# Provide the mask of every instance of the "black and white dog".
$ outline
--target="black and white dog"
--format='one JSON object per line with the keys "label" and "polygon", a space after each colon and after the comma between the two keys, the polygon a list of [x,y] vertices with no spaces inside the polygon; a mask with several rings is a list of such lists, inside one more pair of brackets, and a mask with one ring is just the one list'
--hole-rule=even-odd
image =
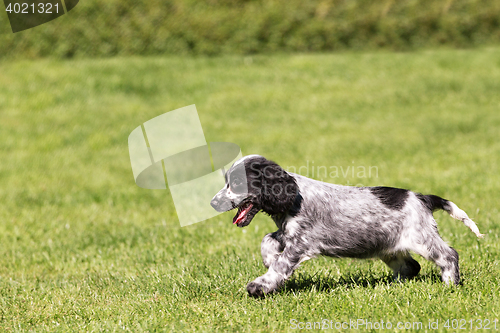
{"label": "black and white dog", "polygon": [[412,251],[433,262],[441,269],[443,282],[458,284],[460,280],[458,253],[444,242],[439,235],[432,211],[439,209],[445,210],[454,218],[460,220],[479,237],[483,236],[468,215],[452,202],[433,195],[422,195],[408,190],[388,187],[350,187],[316,181],[300,175],[287,172],[275,163],[258,155],[249,155],[235,162],[225,175],[226,185],[212,199],[211,204],[218,212],[239,208],[232,222],[241,228],[249,225],[255,215],[261,210],[270,215],[278,227],[278,231],[265,235],[261,245],[261,252],[264,264],[268,269],[267,273],[248,284],[247,289],[251,296],[261,296],[274,292],[289,278],[300,263],[319,255],[335,257],[368,258],[378,257],[394,271],[394,276],[403,280],[416,276],[420,270],[420,264],[409,255]]}

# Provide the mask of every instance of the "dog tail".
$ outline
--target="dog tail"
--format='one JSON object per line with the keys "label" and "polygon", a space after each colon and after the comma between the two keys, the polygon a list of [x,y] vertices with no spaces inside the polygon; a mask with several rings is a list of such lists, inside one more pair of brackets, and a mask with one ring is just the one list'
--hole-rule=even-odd
{"label": "dog tail", "polygon": [[439,209],[446,211],[452,217],[455,219],[460,220],[475,233],[478,238],[482,238],[485,234],[481,234],[475,222],[471,220],[465,212],[452,202],[435,195],[424,195],[418,194],[418,197],[427,208],[432,212]]}

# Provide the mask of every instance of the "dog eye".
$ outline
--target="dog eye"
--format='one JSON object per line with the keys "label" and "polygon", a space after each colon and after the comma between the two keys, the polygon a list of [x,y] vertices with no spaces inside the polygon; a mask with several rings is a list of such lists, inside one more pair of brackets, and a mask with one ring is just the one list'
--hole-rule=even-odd
{"label": "dog eye", "polygon": [[242,185],[242,180],[240,178],[236,178],[231,181],[232,186],[237,186],[235,187]]}

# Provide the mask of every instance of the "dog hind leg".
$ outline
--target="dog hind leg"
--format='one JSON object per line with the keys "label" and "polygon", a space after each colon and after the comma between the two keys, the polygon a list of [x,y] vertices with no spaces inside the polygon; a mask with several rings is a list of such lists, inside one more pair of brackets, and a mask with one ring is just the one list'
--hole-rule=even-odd
{"label": "dog hind leg", "polygon": [[403,281],[415,277],[419,272],[421,268],[419,264],[416,260],[412,258],[410,254],[405,252],[395,254],[383,256],[382,255],[381,260],[394,271],[394,278]]}
{"label": "dog hind leg", "polygon": [[442,241],[441,251],[435,251],[430,258],[441,270],[442,279],[448,286],[451,281],[454,285],[458,285],[460,283],[459,260],[459,256],[456,250],[448,246]]}
{"label": "dog hind leg", "polygon": [[435,263],[441,270],[442,279],[447,285],[451,282],[456,285],[460,283],[459,260],[459,256],[456,250],[446,244],[437,233],[434,235],[428,235],[423,245],[421,244],[412,246],[410,249],[423,257]]}

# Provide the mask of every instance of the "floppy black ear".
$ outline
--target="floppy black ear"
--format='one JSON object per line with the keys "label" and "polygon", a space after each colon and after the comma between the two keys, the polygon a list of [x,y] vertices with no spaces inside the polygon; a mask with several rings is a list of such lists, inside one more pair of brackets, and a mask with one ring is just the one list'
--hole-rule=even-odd
{"label": "floppy black ear", "polygon": [[293,205],[298,192],[298,187],[294,178],[277,164],[271,161],[266,160],[266,162],[260,165],[261,177],[261,205],[263,211],[271,215],[279,214],[287,212]]}

